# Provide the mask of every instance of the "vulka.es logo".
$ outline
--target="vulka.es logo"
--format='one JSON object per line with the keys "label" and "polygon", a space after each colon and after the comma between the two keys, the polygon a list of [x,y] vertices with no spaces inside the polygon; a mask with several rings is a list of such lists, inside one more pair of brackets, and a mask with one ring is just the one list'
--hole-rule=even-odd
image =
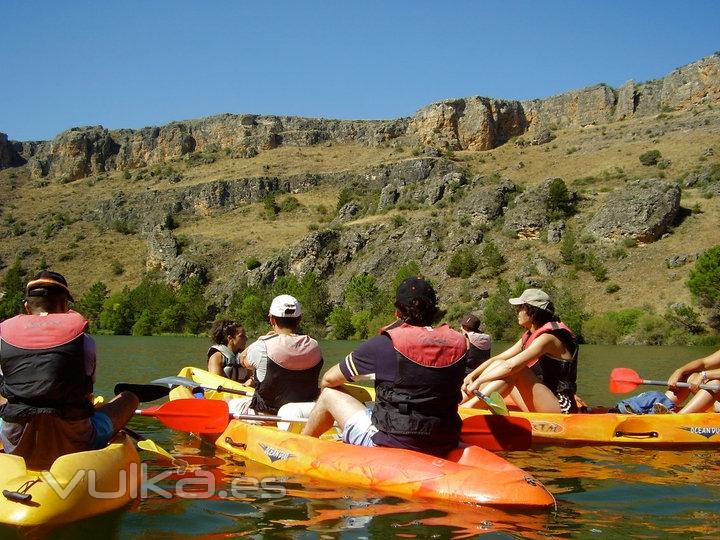
{"label": "vulka.es logo", "polygon": [[80,469],[66,482],[61,482],[49,471],[40,472],[40,478],[63,500],[71,497],[76,490],[82,490],[95,499],[141,498],[158,497],[169,499],[176,497],[198,499],[221,498],[241,498],[252,496],[263,498],[277,498],[285,496],[286,490],[283,484],[275,477],[256,478],[244,476],[232,479],[227,489],[218,489],[216,478],[210,471],[200,470],[193,471],[191,475],[176,480],[172,479],[173,474],[187,474],[186,469],[168,470],[149,476],[146,463],[139,465],[132,463],[127,471],[119,471],[116,479],[98,478],[98,473],[93,469]]}

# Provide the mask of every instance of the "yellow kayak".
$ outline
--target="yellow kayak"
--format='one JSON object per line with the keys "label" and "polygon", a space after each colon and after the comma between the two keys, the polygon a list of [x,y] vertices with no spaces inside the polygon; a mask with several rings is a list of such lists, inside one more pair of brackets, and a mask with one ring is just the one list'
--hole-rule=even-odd
{"label": "yellow kayak", "polygon": [[[708,412],[691,414],[654,414],[640,415],[613,413],[583,413],[571,414],[523,412],[511,411],[510,415],[528,419],[532,426],[532,441],[539,444],[568,445],[580,444],[586,445],[651,446],[707,446],[720,445],[720,414]],[[461,408],[460,415],[464,418],[478,414],[491,414],[487,410]]]}
{"label": "yellow kayak", "polygon": [[0,453],[0,470],[2,474],[0,481],[0,523],[16,527],[25,527],[58,525],[86,518],[119,509],[139,494],[140,476],[140,459],[130,438],[124,434],[118,436],[106,448],[63,455],[55,460],[48,471],[28,469],[22,457]]}

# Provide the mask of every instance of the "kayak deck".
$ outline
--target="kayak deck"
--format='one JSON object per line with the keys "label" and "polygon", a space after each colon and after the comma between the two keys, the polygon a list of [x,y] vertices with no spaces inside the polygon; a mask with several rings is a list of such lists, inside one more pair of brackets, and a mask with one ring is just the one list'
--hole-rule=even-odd
{"label": "kayak deck", "polygon": [[140,460],[134,445],[127,435],[120,435],[103,449],[68,454],[58,457],[48,471],[28,469],[22,457],[0,453],[0,468],[2,475],[0,482],[0,523],[17,527],[27,527],[64,524],[115,510],[124,506],[139,493],[140,473]]}

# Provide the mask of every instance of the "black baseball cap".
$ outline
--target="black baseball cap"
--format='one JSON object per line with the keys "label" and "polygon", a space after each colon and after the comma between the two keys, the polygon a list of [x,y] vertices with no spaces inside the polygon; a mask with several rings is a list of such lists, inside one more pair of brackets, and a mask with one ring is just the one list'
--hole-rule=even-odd
{"label": "black baseball cap", "polygon": [[412,306],[413,300],[420,299],[424,300],[431,306],[435,306],[437,301],[436,294],[432,286],[424,279],[417,277],[409,277],[399,285],[396,292],[396,303],[402,306]]}
{"label": "black baseball cap", "polygon": [[66,279],[59,273],[47,270],[43,270],[35,275],[26,285],[26,297],[34,297],[47,296],[61,291],[65,293],[69,301],[74,302],[74,299],[68,287]]}

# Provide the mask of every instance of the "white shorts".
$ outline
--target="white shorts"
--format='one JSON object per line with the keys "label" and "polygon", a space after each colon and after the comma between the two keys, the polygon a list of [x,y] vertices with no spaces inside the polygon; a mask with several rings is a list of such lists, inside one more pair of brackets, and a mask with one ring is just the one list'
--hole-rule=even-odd
{"label": "white shorts", "polygon": [[367,408],[355,412],[347,421],[342,432],[341,439],[346,443],[359,446],[372,447],[376,446],[372,440],[372,436],[379,431],[372,423],[371,414],[371,410]]}

